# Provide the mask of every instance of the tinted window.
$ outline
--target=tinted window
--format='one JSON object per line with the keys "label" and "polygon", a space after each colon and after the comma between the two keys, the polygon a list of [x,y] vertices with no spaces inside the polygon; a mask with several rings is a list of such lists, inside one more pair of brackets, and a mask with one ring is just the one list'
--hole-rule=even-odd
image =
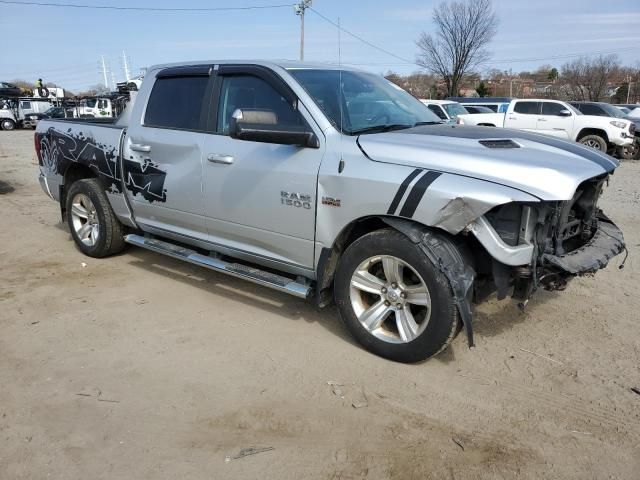
{"label": "tinted window", "polygon": [[560,112],[568,109],[563,105],[558,103],[548,102],[542,102],[542,114],[547,115],[560,116]]}
{"label": "tinted window", "polygon": [[587,104],[581,104],[580,106],[580,110],[584,115],[607,116],[608,116],[600,106]]}
{"label": "tinted window", "polygon": [[445,120],[449,119],[440,106],[436,105],[428,105],[428,108],[440,118],[444,120]]}
{"label": "tinted window", "polygon": [[494,104],[488,104],[486,105],[480,105],[480,106],[488,108],[494,112],[497,112],[498,110],[498,105]]}
{"label": "tinted window", "polygon": [[86,102],[86,106],[90,108],[95,108],[96,104],[97,104],[97,100],[95,99],[88,99],[84,102]]}
{"label": "tinted window", "polygon": [[21,108],[24,109],[31,109],[31,103],[28,101],[24,101],[22,102],[21,103]]}
{"label": "tinted window", "polygon": [[516,103],[514,108],[514,112],[524,114],[528,114],[535,115],[539,114],[540,110],[540,102],[535,102],[521,101]]}
{"label": "tinted window", "polygon": [[193,130],[198,130],[200,126],[200,116],[206,88],[210,77],[204,76],[194,76],[192,77],[178,77],[160,78],[156,80],[148,102],[144,122],[145,126],[149,126]]}
{"label": "tinted window", "polygon": [[248,75],[224,77],[221,90],[221,94],[218,111],[217,133],[229,134],[229,121],[236,109],[260,109],[274,111],[279,125],[301,125],[301,117],[288,101],[269,84],[260,78]]}

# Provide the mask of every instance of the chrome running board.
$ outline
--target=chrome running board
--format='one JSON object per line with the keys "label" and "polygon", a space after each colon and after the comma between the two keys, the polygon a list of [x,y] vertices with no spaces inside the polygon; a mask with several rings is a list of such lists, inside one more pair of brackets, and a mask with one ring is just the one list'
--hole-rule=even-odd
{"label": "chrome running board", "polygon": [[311,291],[311,287],[290,278],[241,264],[227,262],[216,257],[204,255],[190,249],[166,241],[153,238],[149,238],[134,234],[129,234],[124,237],[125,242],[137,246],[216,271],[223,273],[283,292],[302,298],[308,298]]}

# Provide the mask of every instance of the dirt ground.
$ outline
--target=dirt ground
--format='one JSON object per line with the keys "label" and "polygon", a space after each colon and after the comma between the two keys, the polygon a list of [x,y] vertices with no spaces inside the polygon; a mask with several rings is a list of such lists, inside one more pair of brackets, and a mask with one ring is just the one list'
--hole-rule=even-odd
{"label": "dirt ground", "polygon": [[[39,189],[32,131],[0,132],[0,193],[0,223],[0,479],[393,479],[640,479],[640,396],[630,388],[640,388],[640,260],[640,162],[625,163],[615,175],[600,204],[624,230],[630,255],[623,271],[617,268],[620,258],[593,278],[575,279],[564,293],[539,293],[522,314],[511,301],[491,301],[475,310],[476,349],[468,349],[463,334],[439,357],[418,365],[396,364],[371,355],[353,343],[332,309],[319,312],[310,303],[133,247],[117,257],[100,260],[85,257],[76,249],[54,203]],[[235,459],[241,449],[251,447],[273,449]]]}

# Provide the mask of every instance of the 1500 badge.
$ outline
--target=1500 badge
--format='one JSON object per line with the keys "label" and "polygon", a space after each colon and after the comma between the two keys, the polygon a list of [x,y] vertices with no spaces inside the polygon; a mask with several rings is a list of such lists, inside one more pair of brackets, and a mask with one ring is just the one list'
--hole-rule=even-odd
{"label": "1500 badge", "polygon": [[307,209],[311,209],[311,195],[293,192],[281,191],[281,204],[283,205],[290,206]]}

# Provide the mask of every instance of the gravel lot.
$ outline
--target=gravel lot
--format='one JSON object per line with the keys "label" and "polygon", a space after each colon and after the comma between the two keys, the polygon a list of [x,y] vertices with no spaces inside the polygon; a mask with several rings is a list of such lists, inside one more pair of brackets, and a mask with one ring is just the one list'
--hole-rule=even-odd
{"label": "gravel lot", "polygon": [[[523,478],[638,479],[640,474],[640,395],[630,389],[640,386],[639,246],[640,162],[626,162],[615,175],[600,204],[624,231],[630,254],[624,270],[617,269],[620,258],[594,278],[576,279],[564,293],[540,292],[522,315],[511,301],[491,301],[475,310],[476,349],[468,349],[463,334],[439,357],[418,365],[396,364],[373,356],[354,344],[332,310],[318,312],[313,305],[272,291],[132,247],[115,258],[99,260],[81,256],[60,218],[59,208],[39,189],[32,131],[0,132],[0,193],[0,210],[0,479],[361,479],[430,479]],[[269,451],[225,462],[247,447],[274,447]]]}

